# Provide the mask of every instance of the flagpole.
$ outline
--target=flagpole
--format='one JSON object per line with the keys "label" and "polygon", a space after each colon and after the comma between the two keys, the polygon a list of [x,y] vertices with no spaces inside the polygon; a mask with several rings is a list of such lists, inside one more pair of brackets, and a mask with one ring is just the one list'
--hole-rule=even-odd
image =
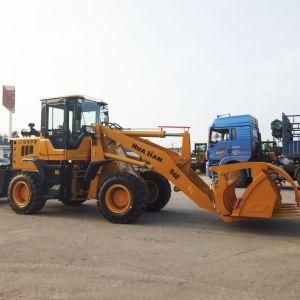
{"label": "flagpole", "polygon": [[9,110],[9,141],[12,137],[12,112],[13,111]]}

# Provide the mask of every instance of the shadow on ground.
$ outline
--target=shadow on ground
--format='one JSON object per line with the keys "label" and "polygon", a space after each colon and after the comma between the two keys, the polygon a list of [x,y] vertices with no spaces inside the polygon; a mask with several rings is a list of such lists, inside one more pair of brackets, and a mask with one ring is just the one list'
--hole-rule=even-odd
{"label": "shadow on ground", "polygon": [[[217,215],[197,208],[181,208],[168,207],[156,213],[146,212],[133,224],[128,226],[141,226],[162,227],[178,229],[195,230],[201,232],[237,233],[242,234],[250,234],[272,236],[289,236],[300,237],[300,217],[288,218],[260,219],[256,219],[233,223],[224,223]],[[107,222],[101,214],[96,206],[95,202],[86,203],[78,207],[67,207],[56,201],[48,201],[46,207],[37,214],[36,217],[47,218],[58,218],[79,219],[77,220],[88,219],[99,222],[100,227],[102,222]],[[0,206],[8,206],[8,201],[5,199],[0,199]],[[116,226],[123,226],[121,225],[113,225]]]}
{"label": "shadow on ground", "polygon": [[10,202],[6,199],[8,198],[0,198],[0,206],[3,205],[8,205],[9,203]]}

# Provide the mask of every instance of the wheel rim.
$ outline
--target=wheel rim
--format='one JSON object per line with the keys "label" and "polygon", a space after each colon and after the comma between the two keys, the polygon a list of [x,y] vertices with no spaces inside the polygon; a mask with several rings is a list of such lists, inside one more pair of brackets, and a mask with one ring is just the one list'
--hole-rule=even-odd
{"label": "wheel rim", "polygon": [[30,188],[26,182],[22,180],[23,181],[19,181],[14,184],[12,193],[14,202],[20,207],[24,207],[25,206],[29,203],[31,196]]}
{"label": "wheel rim", "polygon": [[148,187],[150,195],[148,203],[154,203],[158,198],[159,194],[159,190],[157,185],[154,181],[150,180],[146,180]]}
{"label": "wheel rim", "polygon": [[107,191],[105,197],[105,201],[108,208],[108,209],[114,213],[119,214],[125,213],[130,207],[132,202],[132,198],[130,193],[128,189],[124,186],[119,184],[113,184]]}

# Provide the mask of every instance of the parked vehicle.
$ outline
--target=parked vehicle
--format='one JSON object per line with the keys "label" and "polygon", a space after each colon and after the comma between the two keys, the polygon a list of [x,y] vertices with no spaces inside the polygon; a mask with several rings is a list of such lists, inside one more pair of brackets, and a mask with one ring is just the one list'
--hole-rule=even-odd
{"label": "parked vehicle", "polygon": [[[10,162],[8,159],[4,158],[0,158],[0,194],[0,198],[6,196],[7,192],[7,188],[9,183],[9,177],[10,171],[8,170],[9,168]],[[3,179],[2,181],[1,179],[2,177]]]}
{"label": "parked vehicle", "polygon": [[192,151],[191,160],[191,166],[193,170],[199,173],[205,173],[206,168],[206,164],[207,158],[206,160],[207,143],[195,143],[194,146],[194,150]]}
{"label": "parked vehicle", "polygon": [[270,162],[274,164],[276,164],[276,163],[281,155],[282,155],[282,147],[278,145],[280,144],[274,140],[272,141],[266,140],[268,141],[262,141],[261,144],[261,150],[264,158],[265,157]]}
{"label": "parked vehicle", "polygon": [[[260,150],[261,144],[261,135],[260,133],[257,119],[250,115],[240,115],[236,116],[230,116],[222,117],[218,116],[213,122],[209,130],[209,138],[207,152],[207,169],[212,166],[231,164],[242,162],[256,161],[263,160],[258,158],[263,156]],[[248,184],[251,179],[251,173],[247,170],[243,170],[239,172],[237,186],[242,187]]]}
{"label": "parked vehicle", "polygon": [[8,166],[10,162],[7,158],[0,158],[0,167],[3,166]]}
{"label": "parked vehicle", "polygon": [[[300,169],[299,165],[300,157],[300,115],[293,115],[287,116],[282,113],[282,121],[278,120],[274,120],[271,124],[272,133],[274,141],[261,141],[261,136],[257,119],[250,115],[245,115],[222,117],[216,118],[210,128],[209,133],[209,140],[207,152],[207,169],[212,166],[255,161],[268,162],[278,166],[285,170],[300,186]],[[242,187],[246,186],[251,181],[252,173],[248,170],[243,170],[238,173],[238,181],[237,186]]]}
{"label": "parked vehicle", "polygon": [[300,115],[285,115],[283,112],[282,117],[282,137],[281,139],[282,143],[283,155],[279,160],[279,164],[293,179],[297,181],[300,187]]}

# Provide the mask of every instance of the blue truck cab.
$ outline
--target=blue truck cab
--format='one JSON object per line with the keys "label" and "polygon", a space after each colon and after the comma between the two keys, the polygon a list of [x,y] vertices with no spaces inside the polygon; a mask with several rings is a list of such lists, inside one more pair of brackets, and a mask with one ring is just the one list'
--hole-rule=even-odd
{"label": "blue truck cab", "polygon": [[257,119],[250,115],[239,115],[235,116],[217,117],[213,122],[209,129],[209,139],[207,151],[207,171],[210,166],[241,162],[247,162],[255,159],[256,156],[259,151],[261,142],[261,135],[260,133]]}

